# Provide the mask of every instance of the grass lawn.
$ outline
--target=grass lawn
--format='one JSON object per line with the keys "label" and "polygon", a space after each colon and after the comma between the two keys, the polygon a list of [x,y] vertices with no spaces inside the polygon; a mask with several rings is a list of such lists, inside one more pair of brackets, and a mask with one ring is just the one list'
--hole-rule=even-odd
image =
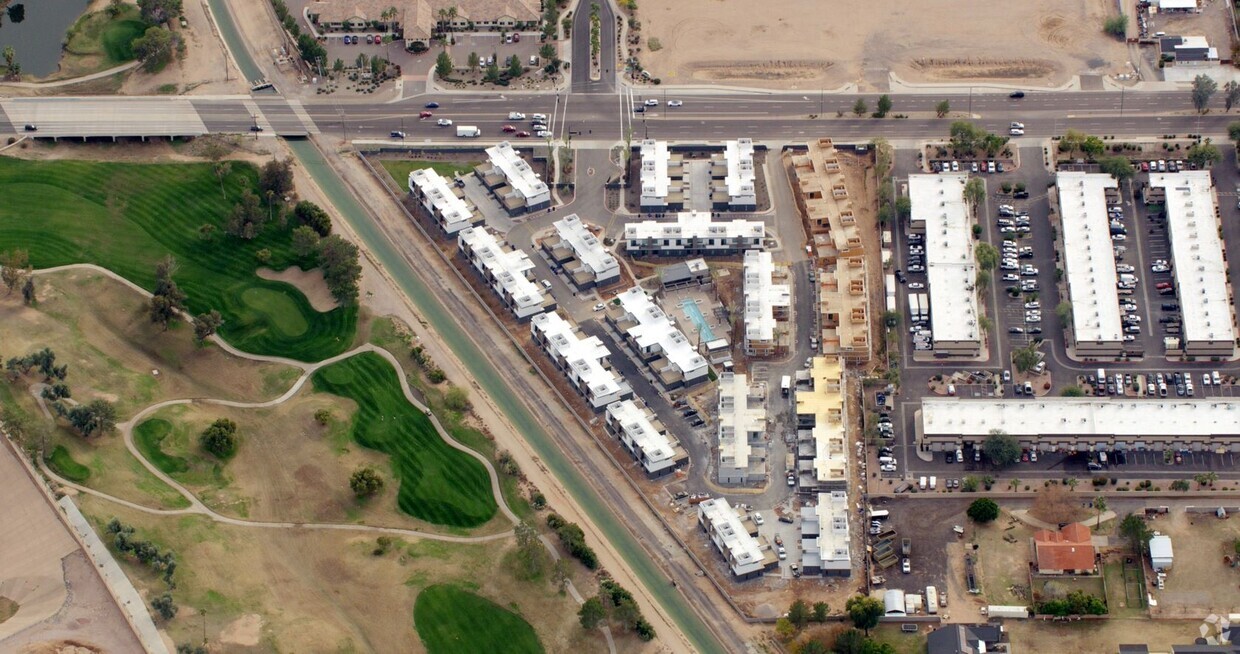
{"label": "grass lawn", "polygon": [[134,430],[134,440],[135,444],[144,457],[164,473],[171,474],[184,472],[189,469],[189,463],[183,458],[167,454],[161,449],[161,442],[172,432],[172,424],[165,420],[159,419],[150,419],[137,426]]}
{"label": "grass lawn", "polygon": [[138,8],[132,5],[122,5],[123,9],[115,18],[109,16],[106,11],[88,13],[79,18],[66,35],[64,52],[57,77],[75,76],[110,68],[135,59],[131,43],[134,39],[142,35],[149,26],[141,20]]}
{"label": "grass lawn", "polygon": [[922,631],[915,633],[906,633],[901,631],[899,624],[881,624],[870,632],[872,639],[879,643],[886,644],[892,647],[896,654],[923,654],[926,650],[926,633]]}
{"label": "grass lawn", "polygon": [[361,445],[390,454],[392,469],[399,482],[397,505],[404,512],[416,518],[436,524],[459,527],[473,527],[487,522],[497,511],[487,471],[477,460],[445,443],[425,416],[405,399],[396,372],[386,360],[373,353],[363,353],[319,370],[313,377],[315,389],[351,399],[359,406],[352,419],[352,436]]}
{"label": "grass lawn", "polygon": [[89,479],[91,472],[89,468],[77,462],[63,445],[57,445],[46,460],[49,467],[61,477],[77,483],[84,483]]}
{"label": "grass lawn", "polygon": [[425,589],[418,595],[414,609],[415,626],[423,643],[430,654],[447,654],[502,651],[509,654],[544,651],[533,628],[521,617],[487,599],[449,585],[435,585]]}
{"label": "grass lawn", "polygon": [[[302,293],[289,284],[258,278],[256,253],[264,248],[271,252],[270,267],[280,270],[296,263],[287,231],[270,225],[259,237],[246,241],[223,235],[223,223],[244,188],[256,188],[256,168],[236,161],[222,185],[209,164],[128,164],[73,161],[28,161],[0,158],[0,187],[5,188],[5,201],[0,204],[0,250],[26,248],[36,269],[74,263],[94,263],[107,268],[149,290],[154,288],[154,267],[168,253],[180,263],[174,278],[188,297],[188,308],[195,314],[216,308],[225,318],[220,334],[235,346],[249,352],[316,361],[339,353],[351,346],[357,326],[357,307],[338,308],[326,313],[316,312]],[[199,228],[206,223],[217,227],[217,237],[209,243],[200,239]]]}
{"label": "grass lawn", "polygon": [[399,188],[408,190],[408,176],[413,170],[429,168],[450,179],[458,174],[470,172],[479,162],[432,161],[420,160],[391,159],[380,159],[379,161],[396,182]]}

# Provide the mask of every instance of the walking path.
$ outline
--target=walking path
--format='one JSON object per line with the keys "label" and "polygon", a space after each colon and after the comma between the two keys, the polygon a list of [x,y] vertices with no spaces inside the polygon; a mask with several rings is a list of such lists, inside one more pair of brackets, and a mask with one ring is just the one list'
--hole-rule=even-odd
{"label": "walking path", "polygon": [[140,65],[140,61],[132,61],[127,63],[105,70],[83,76],[61,80],[42,82],[0,82],[0,86],[31,89],[43,89],[67,86],[111,76],[115,74],[129,70]]}

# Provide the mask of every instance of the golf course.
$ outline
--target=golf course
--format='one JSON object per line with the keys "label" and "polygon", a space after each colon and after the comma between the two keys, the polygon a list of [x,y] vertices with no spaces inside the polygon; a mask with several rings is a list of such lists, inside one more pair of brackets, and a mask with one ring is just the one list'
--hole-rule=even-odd
{"label": "golf course", "polygon": [[[35,269],[78,263],[101,265],[150,291],[154,288],[156,263],[169,254],[179,263],[174,279],[187,296],[187,308],[195,314],[217,309],[225,319],[219,334],[236,347],[248,352],[315,362],[344,351],[352,344],[357,326],[357,307],[343,307],[318,313],[301,292],[289,284],[259,278],[255,271],[262,265],[278,270],[296,264],[287,226],[269,224],[250,240],[224,235],[226,218],[244,189],[257,190],[257,172],[252,165],[235,161],[221,178],[211,164],[138,164],[76,161],[28,161],[0,158],[0,185],[5,188],[5,201],[0,204],[0,250],[25,249]],[[200,229],[209,224],[215,229],[207,239]],[[260,263],[260,251],[268,260]]]}
{"label": "golf course", "polygon": [[440,584],[425,588],[417,597],[414,610],[415,626],[429,654],[467,654],[477,652],[504,652],[508,654],[540,653],[544,651],[533,628],[520,616],[489,600],[451,585]]}

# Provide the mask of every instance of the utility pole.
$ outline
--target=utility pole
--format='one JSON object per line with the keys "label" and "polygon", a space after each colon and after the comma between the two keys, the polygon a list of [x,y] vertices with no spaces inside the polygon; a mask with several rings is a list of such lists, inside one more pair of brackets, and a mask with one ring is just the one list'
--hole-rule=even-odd
{"label": "utility pole", "polygon": [[1120,116],[1123,117],[1124,105],[1124,101],[1125,87],[1121,85],[1121,93],[1120,112]]}
{"label": "utility pole", "polygon": [[972,112],[971,108],[972,100],[972,88],[970,85],[969,89],[968,104],[968,112],[970,119],[972,116]]}
{"label": "utility pole", "polygon": [[821,117],[825,112],[825,89],[820,87],[820,109],[819,116]]}

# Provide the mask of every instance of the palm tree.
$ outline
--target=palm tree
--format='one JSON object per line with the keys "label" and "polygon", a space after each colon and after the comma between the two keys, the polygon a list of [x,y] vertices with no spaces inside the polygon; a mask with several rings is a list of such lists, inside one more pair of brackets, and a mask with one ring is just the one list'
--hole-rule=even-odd
{"label": "palm tree", "polygon": [[1016,478],[1009,479],[1009,485],[1013,492],[1017,490],[1020,484],[1020,480]]}
{"label": "palm tree", "polygon": [[381,17],[385,24],[385,31],[390,32],[392,31],[392,26],[391,24],[398,12],[394,6],[390,6],[382,12]]}
{"label": "palm tree", "polygon": [[1074,490],[1080,481],[1075,478],[1068,478],[1066,481],[1066,485],[1069,486],[1070,490]]}
{"label": "palm tree", "polygon": [[1096,515],[1095,528],[1100,527],[1100,523],[1101,513],[1105,512],[1107,508],[1105,497],[1099,496],[1094,500],[1094,504],[1096,511]]}

